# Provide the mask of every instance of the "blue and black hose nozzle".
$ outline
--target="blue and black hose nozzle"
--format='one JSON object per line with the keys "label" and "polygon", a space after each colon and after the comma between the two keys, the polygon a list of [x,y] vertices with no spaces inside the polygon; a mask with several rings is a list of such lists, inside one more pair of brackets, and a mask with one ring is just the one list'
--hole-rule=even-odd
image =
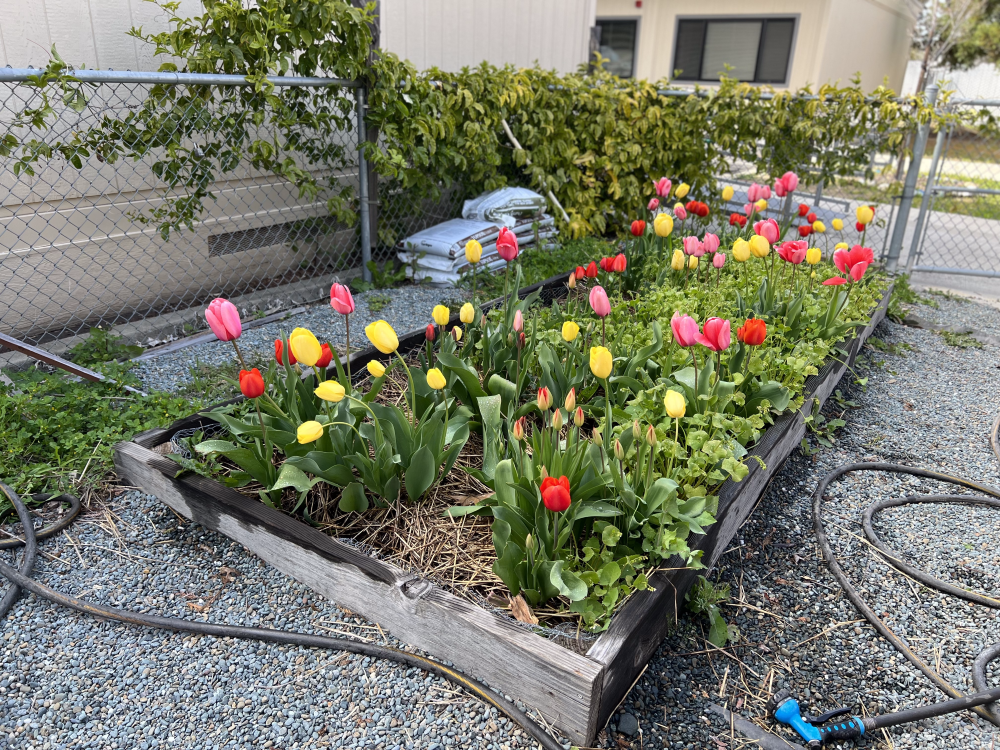
{"label": "blue and black hose nozzle", "polygon": [[[797,732],[811,750],[831,742],[862,737],[870,726],[866,726],[866,720],[856,716],[848,716],[850,709],[845,707],[828,712],[816,717],[801,715],[799,703],[793,698],[788,690],[781,690],[772,697],[768,708],[775,721],[787,725]],[[826,723],[833,720],[837,720],[830,724]]]}

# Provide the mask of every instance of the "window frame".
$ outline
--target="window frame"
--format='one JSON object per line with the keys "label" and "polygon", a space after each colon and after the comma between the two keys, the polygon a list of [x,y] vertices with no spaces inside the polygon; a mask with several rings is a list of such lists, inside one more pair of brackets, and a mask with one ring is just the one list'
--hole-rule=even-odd
{"label": "window frame", "polygon": [[[634,15],[632,16],[600,16],[595,18],[594,23],[595,27],[600,27],[602,22],[633,22],[635,25],[635,35],[633,47],[632,68],[627,79],[635,79],[638,59],[639,46],[642,20],[641,16]],[[600,40],[598,40],[598,52],[600,45]]]}
{"label": "window frame", "polygon": [[[761,61],[763,47],[759,41],[753,80],[739,82],[757,86],[787,86],[790,80],[801,17],[800,13],[765,13],[761,14],[731,15],[676,15],[675,20],[675,30],[670,73],[671,79],[680,82],[699,84],[719,85],[720,81],[716,78],[704,79],[702,67],[704,62],[705,42],[709,23],[720,22],[729,23],[762,21],[760,36],[762,41],[766,32],[766,26],[768,21],[792,21],[793,27],[785,68],[785,78],[781,81],[760,81],[756,80]],[[699,64],[699,78],[674,79],[673,75],[677,68],[677,53],[680,40],[681,24],[685,21],[701,21],[705,23],[701,45],[702,58]]]}

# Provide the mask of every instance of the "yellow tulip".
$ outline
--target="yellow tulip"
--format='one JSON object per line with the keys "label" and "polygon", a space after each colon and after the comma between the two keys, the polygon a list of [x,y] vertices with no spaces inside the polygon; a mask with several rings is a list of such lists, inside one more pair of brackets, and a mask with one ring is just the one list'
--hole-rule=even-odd
{"label": "yellow tulip", "polygon": [[658,237],[666,237],[671,234],[674,226],[672,217],[664,213],[659,213],[654,220],[654,231]]}
{"label": "yellow tulip", "polygon": [[480,261],[482,254],[482,245],[475,239],[468,241],[465,247],[465,255],[467,262],[474,265]]}
{"label": "yellow tulip", "polygon": [[664,400],[664,405],[668,416],[674,419],[678,419],[684,416],[686,411],[686,400],[683,394],[673,390],[668,390],[665,395]]}
{"label": "yellow tulip", "polygon": [[739,237],[734,243],[732,249],[732,254],[734,259],[739,262],[746,262],[751,256],[751,251],[749,243],[745,240]]}
{"label": "yellow tulip", "polygon": [[367,365],[368,372],[374,377],[377,378],[384,376],[386,369],[384,365],[377,360],[370,360]]}
{"label": "yellow tulip", "polygon": [[321,437],[323,433],[323,425],[316,421],[310,420],[299,425],[297,429],[297,441],[301,444],[307,444],[315,441]]}
{"label": "yellow tulip", "polygon": [[675,195],[677,199],[682,199],[688,194],[690,190],[690,186],[686,183],[680,183],[677,187],[675,191]]}
{"label": "yellow tulip", "polygon": [[462,338],[463,332],[462,328],[459,326],[454,326],[451,330],[451,334],[456,342],[460,342]]}
{"label": "yellow tulip", "polygon": [[756,209],[759,211],[765,211],[768,207],[768,200],[761,198],[755,204]]}
{"label": "yellow tulip", "polygon": [[426,377],[428,386],[435,390],[440,390],[446,387],[447,382],[441,371],[437,368],[431,368],[427,373]]}
{"label": "yellow tulip", "polygon": [[399,342],[396,333],[389,323],[384,320],[378,320],[368,325],[365,329],[365,334],[371,342],[378,350],[384,354],[390,354],[396,351]]}
{"label": "yellow tulip", "polygon": [[816,247],[812,247],[807,250],[805,261],[809,264],[814,266],[822,260],[822,252],[820,248]]}
{"label": "yellow tulip", "polygon": [[450,318],[450,312],[449,308],[440,304],[434,307],[432,311],[432,316],[434,320],[438,325],[442,326],[447,324]]}
{"label": "yellow tulip", "polygon": [[675,249],[671,259],[671,268],[676,271],[684,269],[686,263],[684,253],[679,249]]}
{"label": "yellow tulip", "polygon": [[859,224],[866,225],[872,221],[874,217],[874,211],[868,206],[859,206],[856,211],[856,217]]}
{"label": "yellow tulip", "polygon": [[842,219],[838,218],[834,218],[831,223],[834,230],[838,231],[842,231],[844,226]]}
{"label": "yellow tulip", "polygon": [[723,201],[730,201],[734,195],[734,191],[733,187],[727,185],[723,189],[721,194]]}
{"label": "yellow tulip", "polygon": [[328,380],[321,383],[314,391],[317,396],[322,400],[337,403],[344,399],[346,394],[345,389],[338,381],[332,380]]}
{"label": "yellow tulip", "polygon": [[579,325],[572,321],[567,321],[563,323],[561,332],[563,339],[567,342],[571,342],[575,340],[579,334],[580,330]]}
{"label": "yellow tulip", "polygon": [[848,243],[844,242],[840,242],[835,245],[835,250],[845,250],[849,248],[849,247]]}
{"label": "yellow tulip", "polygon": [[812,227],[813,231],[817,233],[825,233],[826,228],[823,222],[819,220],[813,221]]}
{"label": "yellow tulip", "polygon": [[613,362],[612,356],[609,350],[603,346],[591,347],[590,354],[590,368],[594,375],[601,379],[605,379],[611,374]]}
{"label": "yellow tulip", "polygon": [[304,328],[299,327],[294,329],[289,336],[289,346],[293,354],[298,362],[310,367],[314,366],[322,355],[321,346],[314,334],[310,331]]}
{"label": "yellow tulip", "polygon": [[692,271],[697,270],[699,263],[699,258],[693,255],[689,257],[688,265],[688,269]]}
{"label": "yellow tulip", "polygon": [[460,310],[460,319],[462,323],[468,325],[474,323],[475,313],[474,306],[470,303],[465,303]]}
{"label": "yellow tulip", "polygon": [[758,258],[764,258],[770,253],[770,244],[766,238],[760,235],[753,235],[749,241],[749,246],[752,254]]}

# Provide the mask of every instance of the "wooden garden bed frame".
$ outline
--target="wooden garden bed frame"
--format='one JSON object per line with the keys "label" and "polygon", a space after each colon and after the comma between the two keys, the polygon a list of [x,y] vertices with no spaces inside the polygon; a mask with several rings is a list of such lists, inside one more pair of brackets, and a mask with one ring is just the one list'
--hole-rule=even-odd
{"label": "wooden garden bed frame", "polygon": [[[170,440],[177,431],[205,423],[196,414],[165,429],[153,429],[115,447],[115,464],[122,479],[149,492],[180,514],[239,543],[268,563],[332,601],[377,623],[400,640],[448,662],[533,707],[577,744],[588,746],[617,709],[660,644],[699,571],[684,569],[680,560],[670,561],[650,577],[651,590],[633,593],[584,656],[455,595],[416,575],[370,556],[252,498],[205,477],[189,474],[175,479],[179,465],[152,449]],[[768,484],[805,435],[805,419],[817,398],[822,404],[834,390],[887,310],[891,286],[858,336],[840,347],[848,356],[831,360],[805,382],[805,399],[801,410],[779,416],[748,456],[749,473],[740,483],[726,482],[721,486],[717,522],[691,546],[704,551],[703,560],[711,569],[755,507]],[[558,295],[566,274],[520,291],[521,297],[537,288]],[[400,349],[422,345],[423,330],[402,337]],[[378,353],[371,350],[353,356],[356,371]]]}

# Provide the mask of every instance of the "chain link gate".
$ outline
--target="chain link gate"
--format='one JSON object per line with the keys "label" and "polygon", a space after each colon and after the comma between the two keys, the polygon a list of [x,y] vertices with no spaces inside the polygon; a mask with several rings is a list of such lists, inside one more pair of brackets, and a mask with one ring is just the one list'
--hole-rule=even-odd
{"label": "chain link gate", "polygon": [[[915,224],[908,228],[909,250],[905,263],[906,271],[1000,278],[1000,247],[995,239],[1000,235],[1000,135],[993,128],[953,126],[946,130],[937,132],[926,147],[933,155],[921,165],[921,174],[926,173],[926,183]],[[1000,115],[1000,100],[956,100],[947,105],[960,111],[979,110],[994,116]]]}
{"label": "chain link gate", "polygon": [[[181,128],[202,117],[201,128],[177,133],[171,148],[189,149],[196,155],[224,147],[212,134],[212,124],[243,115],[235,89],[249,85],[241,76],[80,71],[82,100],[52,96],[52,114],[46,127],[12,127],[19,112],[42,105],[41,90],[24,82],[41,71],[0,69],[0,128],[20,145],[0,161],[4,193],[0,210],[0,331],[35,345],[84,333],[91,326],[112,327],[136,344],[190,324],[200,316],[180,312],[202,306],[215,295],[239,297],[266,290],[286,292],[302,281],[320,290],[336,274],[361,265],[367,226],[359,220],[350,225],[335,220],[326,207],[330,192],[345,190],[359,219],[369,206],[357,200],[361,185],[358,120],[363,110],[358,83],[333,79],[271,79],[276,85],[331,90],[330,97],[301,97],[313,106],[339,107],[334,119],[342,125],[321,133],[308,157],[289,149],[288,157],[317,177],[325,190],[312,197],[303,197],[291,181],[242,161],[219,171],[193,227],[161,233],[158,221],[142,221],[166,201],[183,195],[176,190],[168,196],[159,172],[170,160],[165,148],[154,148],[139,159],[119,158],[112,164],[92,153],[69,161],[57,152],[36,162],[31,173],[15,166],[21,143],[44,148],[109,120],[122,121],[140,111],[151,94],[167,92],[203,111],[180,110],[166,120]],[[282,149],[295,126],[282,130],[264,121],[247,132]],[[257,310],[269,304],[267,293],[246,302]],[[159,327],[126,324],[160,315]],[[186,98],[180,92],[211,92]]]}

